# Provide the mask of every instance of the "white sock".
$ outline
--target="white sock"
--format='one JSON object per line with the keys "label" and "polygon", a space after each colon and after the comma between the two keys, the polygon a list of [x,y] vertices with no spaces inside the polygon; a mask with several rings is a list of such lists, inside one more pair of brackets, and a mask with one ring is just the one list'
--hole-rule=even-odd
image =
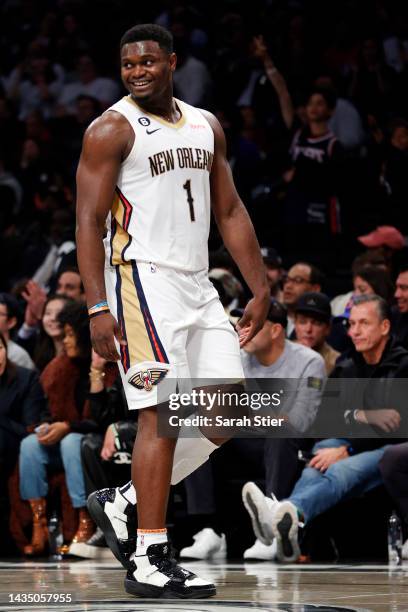
{"label": "white sock", "polygon": [[[188,428],[183,426],[180,431],[181,435],[177,441],[175,450],[171,480],[172,486],[180,482],[207,461],[211,453],[219,447],[205,437],[201,432],[198,427],[190,427]],[[136,491],[131,480],[118,490],[132,506],[136,504]],[[194,434],[199,434],[199,437],[194,437]]]}
{"label": "white sock", "polygon": [[137,529],[137,535],[136,556],[141,556],[146,555],[147,549],[150,545],[164,543],[168,542],[167,529],[163,528],[165,529],[149,530]]}

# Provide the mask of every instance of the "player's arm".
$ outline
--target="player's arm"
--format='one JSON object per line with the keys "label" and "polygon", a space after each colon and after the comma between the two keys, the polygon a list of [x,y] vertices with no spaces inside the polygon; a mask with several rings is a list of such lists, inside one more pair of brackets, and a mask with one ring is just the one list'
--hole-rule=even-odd
{"label": "player's arm", "polygon": [[[88,308],[106,300],[104,273],[105,255],[103,243],[106,218],[111,208],[121,163],[133,144],[134,135],[128,122],[118,114],[112,112],[104,115],[92,123],[85,134],[77,175],[77,228],[76,232],[78,259],[78,263],[85,290]],[[113,337],[123,342],[117,322],[110,313],[107,312],[91,319],[90,324],[92,344],[96,352],[107,360],[119,360]]]}
{"label": "player's arm", "polygon": [[215,117],[209,113],[204,112],[205,116],[213,129],[215,142],[214,159],[211,174],[211,197],[213,210],[218,227],[226,247],[237,264],[254,297],[248,304],[242,317],[237,326],[240,336],[241,346],[247,343],[262,327],[269,307],[270,293],[260,249],[251,220],[236,190],[233,180],[231,170],[226,157],[226,142],[223,130]]}

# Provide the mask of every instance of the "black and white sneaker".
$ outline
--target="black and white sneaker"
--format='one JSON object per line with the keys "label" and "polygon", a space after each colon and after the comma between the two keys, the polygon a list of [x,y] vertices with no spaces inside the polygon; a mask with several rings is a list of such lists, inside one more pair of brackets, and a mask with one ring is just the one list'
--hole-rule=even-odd
{"label": "black and white sneaker", "polygon": [[127,593],[145,598],[184,599],[208,598],[216,594],[216,588],[213,584],[199,578],[193,573],[179,566],[172,555],[170,544],[168,542],[159,544],[153,544],[148,547],[146,555],[133,557],[134,565],[128,572],[124,584]]}
{"label": "black and white sneaker", "polygon": [[115,556],[125,569],[130,569],[134,566],[130,560],[130,556],[135,552],[136,546],[136,507],[123,497],[118,488],[107,488],[96,491],[89,496],[87,501],[87,505],[90,515],[97,525],[102,531],[107,544]]}

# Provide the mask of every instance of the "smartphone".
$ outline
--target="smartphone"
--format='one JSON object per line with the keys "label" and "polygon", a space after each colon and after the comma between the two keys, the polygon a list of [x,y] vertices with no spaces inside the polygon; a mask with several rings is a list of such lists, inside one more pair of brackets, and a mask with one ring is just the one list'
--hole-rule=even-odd
{"label": "smartphone", "polygon": [[48,431],[48,424],[43,424],[38,426],[34,429],[35,434],[36,433],[40,433],[43,435],[45,435]]}

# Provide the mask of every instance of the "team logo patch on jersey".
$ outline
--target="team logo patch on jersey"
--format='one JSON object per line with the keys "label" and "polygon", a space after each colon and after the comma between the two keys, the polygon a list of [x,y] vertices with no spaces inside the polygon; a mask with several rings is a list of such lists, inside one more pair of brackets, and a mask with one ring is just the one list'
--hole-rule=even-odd
{"label": "team logo patch on jersey", "polygon": [[168,370],[159,368],[148,368],[138,372],[131,377],[128,381],[130,384],[138,389],[143,389],[146,391],[151,391],[154,385],[157,385],[167,374]]}
{"label": "team logo patch on jersey", "polygon": [[138,120],[139,124],[145,127],[149,126],[151,123],[150,119],[146,117],[140,117]]}

